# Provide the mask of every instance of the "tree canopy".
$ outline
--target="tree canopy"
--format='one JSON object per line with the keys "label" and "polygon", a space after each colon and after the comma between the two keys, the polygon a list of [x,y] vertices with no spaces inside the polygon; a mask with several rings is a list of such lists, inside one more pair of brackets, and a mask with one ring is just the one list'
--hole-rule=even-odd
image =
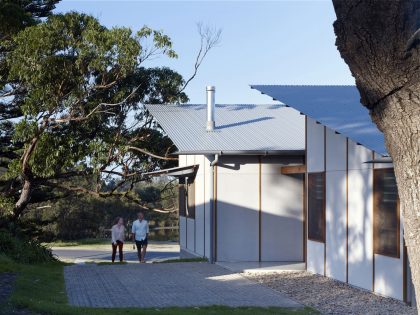
{"label": "tree canopy", "polygon": [[[185,81],[179,73],[164,67],[146,67],[147,61],[155,56],[177,57],[169,37],[161,31],[152,30],[146,26],[136,32],[124,27],[106,28],[91,16],[74,12],[48,16],[49,11],[57,1],[37,1],[38,7],[25,6],[27,12],[31,12],[31,24],[1,42],[8,50],[0,59],[3,66],[0,94],[0,122],[2,119],[0,173],[3,165],[3,174],[0,181],[1,196],[0,204],[3,214],[18,218],[29,202],[43,201],[65,195],[69,192],[87,194],[98,197],[116,196],[127,199],[146,209],[147,204],[131,191],[137,182],[147,180],[142,173],[174,164],[177,159],[169,155],[176,149],[145,110],[144,103],[180,103],[189,100],[184,90],[189,81]],[[202,34],[201,47],[194,70],[193,78],[206,53],[217,43],[219,33],[214,37],[208,32]],[[118,184],[111,190],[105,190],[107,182],[117,180]],[[38,24],[36,19],[48,15],[46,20]],[[70,180],[75,178],[90,178],[88,180]]]}

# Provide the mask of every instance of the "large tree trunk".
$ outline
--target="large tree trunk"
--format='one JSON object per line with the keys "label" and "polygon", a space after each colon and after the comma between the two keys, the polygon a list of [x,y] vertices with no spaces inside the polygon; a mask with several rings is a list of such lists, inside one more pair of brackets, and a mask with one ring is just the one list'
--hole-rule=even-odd
{"label": "large tree trunk", "polygon": [[361,101],[370,111],[372,119],[384,134],[387,149],[393,160],[403,217],[404,234],[416,293],[417,306],[420,311],[420,30],[420,1],[406,0],[391,1],[373,0],[354,1],[350,0],[333,0],[337,18],[334,26],[337,39],[336,43],[342,57],[349,66],[361,95]]}
{"label": "large tree trunk", "polygon": [[31,198],[33,188],[33,184],[31,180],[25,180],[18,200],[15,204],[13,216],[14,216],[14,220],[17,220],[23,212],[29,203]]}

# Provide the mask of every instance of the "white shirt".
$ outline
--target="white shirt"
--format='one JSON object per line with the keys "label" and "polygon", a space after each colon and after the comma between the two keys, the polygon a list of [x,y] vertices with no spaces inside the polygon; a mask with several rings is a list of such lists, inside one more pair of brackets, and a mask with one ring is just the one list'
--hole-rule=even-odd
{"label": "white shirt", "polygon": [[141,241],[147,238],[147,233],[149,233],[149,228],[148,221],[144,219],[142,221],[138,220],[134,221],[132,227],[132,233],[135,233],[135,240],[137,241]]}
{"label": "white shirt", "polygon": [[125,229],[124,225],[121,225],[119,228],[118,224],[114,224],[116,225],[112,226],[111,232],[112,238],[112,243],[116,243],[116,241],[119,241],[124,242],[124,235]]}

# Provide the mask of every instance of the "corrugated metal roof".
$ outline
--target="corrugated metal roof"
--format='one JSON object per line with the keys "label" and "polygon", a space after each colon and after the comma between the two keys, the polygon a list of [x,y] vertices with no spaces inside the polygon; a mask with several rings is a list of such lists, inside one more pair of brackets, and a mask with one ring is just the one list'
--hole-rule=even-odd
{"label": "corrugated metal roof", "polygon": [[367,109],[360,104],[360,96],[356,86],[297,86],[275,85],[251,85],[252,88],[296,109],[326,126],[347,136],[354,141],[360,143],[369,148],[381,154],[386,154],[386,149],[383,134],[377,129],[376,125],[372,122]]}
{"label": "corrugated metal roof", "polygon": [[294,109],[281,105],[216,105],[215,113],[216,129],[212,132],[206,132],[206,105],[198,104],[185,104],[183,105],[145,105],[177,147],[180,153],[209,152],[224,151],[232,153],[241,151],[245,152],[258,151],[301,151],[305,149],[304,132],[304,116]]}

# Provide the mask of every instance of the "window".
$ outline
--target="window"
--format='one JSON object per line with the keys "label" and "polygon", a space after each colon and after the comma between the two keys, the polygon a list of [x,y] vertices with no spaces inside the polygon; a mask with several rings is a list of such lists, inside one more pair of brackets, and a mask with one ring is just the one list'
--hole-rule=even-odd
{"label": "window", "polygon": [[187,198],[188,217],[191,218],[195,219],[195,181],[192,182],[187,184]]}
{"label": "window", "polygon": [[308,239],[325,243],[325,173],[309,173],[308,176]]}
{"label": "window", "polygon": [[399,258],[400,254],[400,233],[399,210],[399,201],[397,187],[393,169],[376,169],[374,172],[374,253]]}
{"label": "window", "polygon": [[179,215],[184,217],[195,218],[195,182],[189,182],[189,180],[185,179],[180,179],[179,186]]}
{"label": "window", "polygon": [[185,179],[181,178],[179,180],[179,216],[181,216],[185,217],[186,215],[186,201],[185,194],[186,196],[185,187]]}

